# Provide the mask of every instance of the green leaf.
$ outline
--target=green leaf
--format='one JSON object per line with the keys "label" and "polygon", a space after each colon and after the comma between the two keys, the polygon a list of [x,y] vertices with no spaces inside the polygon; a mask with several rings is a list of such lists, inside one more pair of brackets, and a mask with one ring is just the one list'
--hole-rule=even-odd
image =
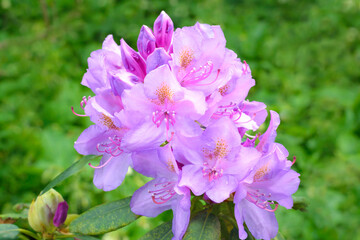
{"label": "green leaf", "polygon": [[187,231],[183,239],[186,240],[216,240],[220,239],[220,224],[218,219],[217,216],[206,211],[203,211],[197,215],[191,220]]}
{"label": "green leaf", "polygon": [[0,240],[11,239],[16,239],[19,232],[19,228],[15,225],[11,224],[0,224]]}
{"label": "green leaf", "polygon": [[41,191],[40,195],[41,195],[46,192],[50,189],[54,187],[66,179],[80,171],[84,166],[85,164],[94,159],[99,157],[101,156],[93,155],[88,155],[86,156],[85,156],[74,163],[68,168],[63,172],[61,173],[54,179]]}
{"label": "green leaf", "polygon": [[130,203],[131,197],[130,197],[108,203],[97,206],[83,213],[77,218],[70,223],[70,232],[77,233],[85,235],[97,235],[116,230],[125,226],[136,220],[139,216],[135,215],[130,208]]}
{"label": "green leaf", "polygon": [[15,219],[13,220],[22,219],[27,219],[28,215],[26,211],[25,213],[10,213],[2,214],[1,213],[0,218],[5,219]]}
{"label": "green leaf", "polygon": [[148,232],[142,237],[141,236],[140,240],[171,240],[173,236],[172,229],[172,225],[171,221],[164,223],[152,230]]}
{"label": "green leaf", "polygon": [[100,239],[92,236],[77,235],[74,237],[81,240],[98,240]]}
{"label": "green leaf", "polygon": [[230,235],[230,236],[229,240],[238,240],[239,238],[239,233],[237,228],[235,227],[231,230]]}

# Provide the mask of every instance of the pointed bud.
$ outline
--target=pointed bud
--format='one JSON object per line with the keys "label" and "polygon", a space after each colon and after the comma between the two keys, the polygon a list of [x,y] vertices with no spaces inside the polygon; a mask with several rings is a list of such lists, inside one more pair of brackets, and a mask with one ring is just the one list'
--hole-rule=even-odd
{"label": "pointed bud", "polygon": [[156,46],[159,47],[163,47],[167,52],[172,42],[172,38],[174,29],[174,26],[172,21],[170,17],[163,11],[162,11],[157,19],[155,20],[153,30],[154,28],[154,33],[156,40]]}
{"label": "pointed bud", "polygon": [[31,203],[28,216],[28,220],[30,225],[35,231],[45,233],[51,233],[55,230],[55,226],[53,224],[53,219],[57,208],[59,203],[65,201],[62,197],[58,192],[51,188],[49,191],[37,197],[36,200]]}
{"label": "pointed bud", "polygon": [[146,74],[146,65],[144,59],[134,50],[122,39],[120,41],[121,53],[123,64],[126,70],[129,72],[134,74],[143,80]]}
{"label": "pointed bud", "polygon": [[62,201],[64,202],[60,202],[57,207],[53,220],[53,224],[57,227],[61,226],[65,221],[67,217],[68,207],[68,205],[66,201]]}
{"label": "pointed bud", "polygon": [[152,32],[152,30],[148,27],[144,25],[143,25],[140,31],[137,43],[138,50],[141,55],[144,59],[147,59],[148,55],[150,55],[154,50],[156,48],[155,43],[155,37]]}

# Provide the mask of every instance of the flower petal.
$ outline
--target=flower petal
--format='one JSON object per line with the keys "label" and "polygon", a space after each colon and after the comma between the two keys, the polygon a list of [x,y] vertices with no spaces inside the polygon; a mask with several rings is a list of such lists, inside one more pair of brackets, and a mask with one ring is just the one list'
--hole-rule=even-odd
{"label": "flower petal", "polygon": [[173,202],[177,200],[175,195],[173,198],[166,202],[161,204],[156,204],[152,199],[152,194],[148,192],[151,189],[157,184],[168,181],[168,179],[164,178],[157,178],[147,183],[142,187],[135,191],[135,192],[132,197],[130,204],[131,210],[136,214],[145,216],[150,217],[155,217],[161,213],[167,210],[171,209]]}
{"label": "flower petal", "polygon": [[[126,175],[128,168],[131,164],[131,159],[130,154],[124,153],[117,157],[113,157],[104,167],[95,169],[94,177],[93,181],[95,186],[99,189],[106,191],[110,191],[115,189],[120,186]],[[104,154],[104,155],[100,162],[100,165],[105,163],[112,156],[108,154]]]}

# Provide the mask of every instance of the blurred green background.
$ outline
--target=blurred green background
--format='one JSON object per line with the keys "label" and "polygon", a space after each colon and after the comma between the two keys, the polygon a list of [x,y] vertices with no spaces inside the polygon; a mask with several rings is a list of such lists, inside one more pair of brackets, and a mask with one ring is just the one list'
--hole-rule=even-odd
{"label": "blurred green background", "polygon": [[[30,202],[50,180],[80,157],[73,148],[73,143],[84,129],[91,124],[88,120],[74,116],[69,108],[73,106],[78,110],[82,96],[92,94],[88,88],[79,85],[87,67],[87,59],[91,52],[100,48],[103,40],[109,34],[113,34],[116,41],[123,37],[134,49],[140,28],[143,24],[151,26],[161,10],[165,10],[173,20],[176,28],[198,22],[221,25],[227,39],[227,47],[234,50],[241,59],[248,61],[257,84],[250,92],[249,99],[266,102],[268,108],[279,112],[282,122],[279,128],[277,141],[284,144],[292,156],[296,155],[298,159],[294,167],[301,175],[301,185],[295,196],[306,197],[309,203],[307,211],[303,212],[281,208],[277,212],[280,230],[285,239],[360,239],[360,26],[360,0],[265,0],[222,0],[200,1],[172,0],[168,2],[157,0],[122,1],[48,0],[0,0],[0,213],[11,212],[14,204]],[[92,185],[93,168],[86,168],[57,188],[69,203],[71,212],[79,213],[97,204],[131,195],[146,179],[132,172],[120,188],[111,192],[101,192]],[[165,220],[171,219],[171,213],[164,213],[153,221],[143,218],[127,227],[103,237],[107,239],[136,239]]]}

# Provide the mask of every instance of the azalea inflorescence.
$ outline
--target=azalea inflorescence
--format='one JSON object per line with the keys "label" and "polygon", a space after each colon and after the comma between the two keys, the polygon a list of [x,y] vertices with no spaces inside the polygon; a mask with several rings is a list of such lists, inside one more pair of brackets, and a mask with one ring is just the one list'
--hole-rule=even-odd
{"label": "azalea inflorescence", "polygon": [[299,184],[299,174],[290,169],[294,162],[287,159],[289,154],[284,146],[275,142],[276,130],[280,122],[279,116],[275,111],[270,111],[271,118],[269,128],[262,134],[253,134],[264,122],[267,116],[266,104],[259,102],[246,100],[249,91],[255,84],[250,68],[246,62],[240,60],[234,52],[226,48],[226,40],[220,27],[197,23],[193,26],[174,29],[173,22],[165,12],[161,12],[152,29],[146,26],[141,28],[137,43],[138,52],[131,48],[122,38],[119,45],[115,42],[112,35],[107,36],[103,43],[102,49],[92,52],[88,61],[89,67],[83,78],[82,83],[94,92],[94,96],[82,99],[81,104],[84,114],[73,113],[79,116],[88,116],[95,124],[86,129],[75,142],[75,149],[82,155],[103,155],[98,166],[89,165],[95,169],[93,182],[97,188],[109,191],[121,185],[129,166],[145,176],[154,178],[134,193],[130,205],[131,209],[135,214],[154,217],[166,210],[172,209],[174,214],[172,228],[174,239],[182,239],[187,229],[191,213],[191,197],[197,196],[205,200],[207,205],[215,205],[224,202],[233,202],[240,240],[248,237],[244,227],[244,223],[255,238],[269,239],[275,237],[278,231],[278,225],[274,213],[279,205],[289,209],[293,204],[292,195],[297,191]]}

